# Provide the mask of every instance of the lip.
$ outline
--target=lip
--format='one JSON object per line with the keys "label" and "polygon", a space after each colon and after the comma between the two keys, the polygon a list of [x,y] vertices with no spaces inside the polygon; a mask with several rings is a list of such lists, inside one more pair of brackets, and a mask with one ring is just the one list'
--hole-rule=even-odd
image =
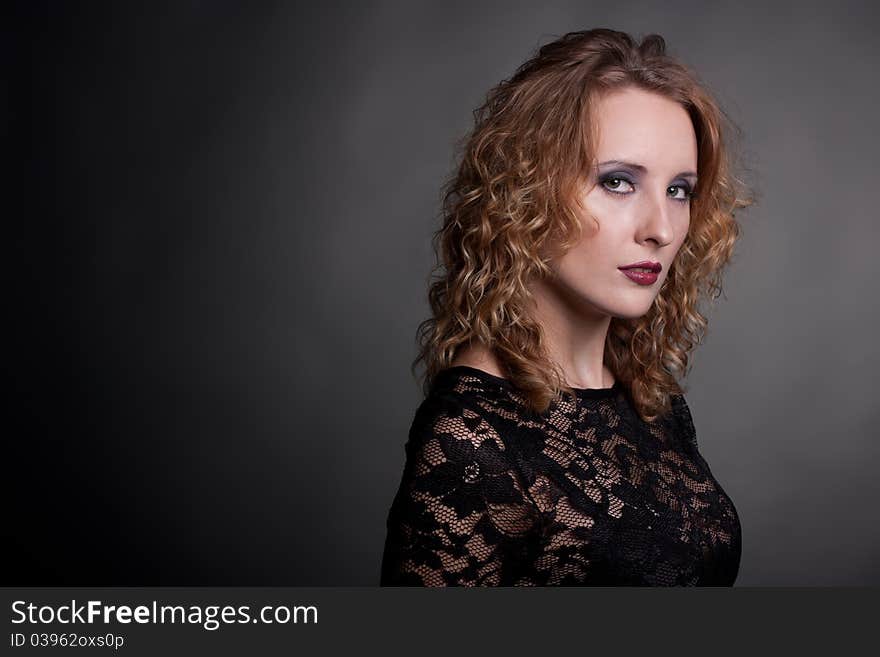
{"label": "lip", "polygon": [[654,284],[658,280],[659,274],[652,272],[642,272],[621,268],[620,267],[621,272],[631,280],[641,285],[645,285],[645,286]]}
{"label": "lip", "polygon": [[641,262],[634,263],[627,265],[619,267],[619,269],[624,270],[632,268],[646,268],[651,269],[654,274],[659,274],[662,270],[662,266],[659,262],[649,261],[639,261]]}

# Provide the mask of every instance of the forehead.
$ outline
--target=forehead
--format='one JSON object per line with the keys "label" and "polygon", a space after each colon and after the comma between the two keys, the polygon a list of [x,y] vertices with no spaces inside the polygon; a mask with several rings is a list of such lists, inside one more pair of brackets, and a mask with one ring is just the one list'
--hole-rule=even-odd
{"label": "forehead", "polygon": [[678,169],[690,168],[696,171],[697,159],[697,142],[690,116],[680,104],[661,95],[635,88],[627,88],[610,92],[599,96],[593,108],[593,118],[596,130],[596,156],[599,161],[614,159],[641,163],[649,168]]}

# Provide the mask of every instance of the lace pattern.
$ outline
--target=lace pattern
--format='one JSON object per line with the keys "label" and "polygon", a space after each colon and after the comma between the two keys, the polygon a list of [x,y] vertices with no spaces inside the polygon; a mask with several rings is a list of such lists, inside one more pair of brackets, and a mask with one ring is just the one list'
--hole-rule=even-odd
{"label": "lace pattern", "polygon": [[380,579],[381,585],[446,586],[669,585],[733,585],[739,568],[741,536],[737,512],[698,451],[694,424],[683,396],[674,397],[672,414],[648,424],[637,416],[623,387],[578,390],[575,402],[560,397],[547,414],[539,416],[528,409],[524,399],[508,381],[465,365],[444,370],[417,410],[405,448],[406,460],[399,487],[388,512]]}

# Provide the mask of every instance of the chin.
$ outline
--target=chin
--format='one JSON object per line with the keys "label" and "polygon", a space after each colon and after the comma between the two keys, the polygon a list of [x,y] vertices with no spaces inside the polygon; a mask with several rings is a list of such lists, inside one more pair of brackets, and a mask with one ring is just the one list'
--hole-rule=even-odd
{"label": "chin", "polygon": [[623,320],[635,320],[641,318],[648,312],[648,308],[642,312],[628,313],[617,313],[613,314],[613,317]]}
{"label": "chin", "polygon": [[607,288],[598,290],[571,284],[557,285],[557,291],[570,307],[589,315],[601,315],[625,319],[637,319],[643,316],[649,311],[655,300],[657,294],[648,289],[633,289],[613,291]]}
{"label": "chin", "polygon": [[648,299],[633,299],[629,304],[623,304],[617,303],[614,307],[610,308],[608,314],[619,319],[632,320],[640,318],[647,314],[653,304],[654,298],[653,296]]}
{"label": "chin", "polygon": [[650,309],[655,299],[652,295],[649,299],[647,295],[643,298],[621,299],[622,295],[612,299],[604,299],[600,300],[586,295],[579,295],[579,304],[582,309],[587,310],[592,314],[603,315],[621,319],[637,319],[645,315]]}

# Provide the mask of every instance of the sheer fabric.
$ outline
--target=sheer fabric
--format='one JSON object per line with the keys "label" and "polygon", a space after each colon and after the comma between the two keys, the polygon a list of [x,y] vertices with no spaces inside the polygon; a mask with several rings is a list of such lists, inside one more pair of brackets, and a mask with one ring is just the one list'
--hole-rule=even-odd
{"label": "sheer fabric", "polygon": [[737,511],[699,453],[694,426],[684,396],[673,397],[673,413],[650,424],[640,420],[621,384],[605,389],[576,389],[576,402],[561,396],[545,416],[532,413],[510,381],[468,366],[455,366],[442,371],[416,412],[405,447],[406,460],[399,486],[388,513],[380,580],[382,586],[500,586],[629,585],[646,586],[697,585],[732,586],[738,573],[742,535]]}

